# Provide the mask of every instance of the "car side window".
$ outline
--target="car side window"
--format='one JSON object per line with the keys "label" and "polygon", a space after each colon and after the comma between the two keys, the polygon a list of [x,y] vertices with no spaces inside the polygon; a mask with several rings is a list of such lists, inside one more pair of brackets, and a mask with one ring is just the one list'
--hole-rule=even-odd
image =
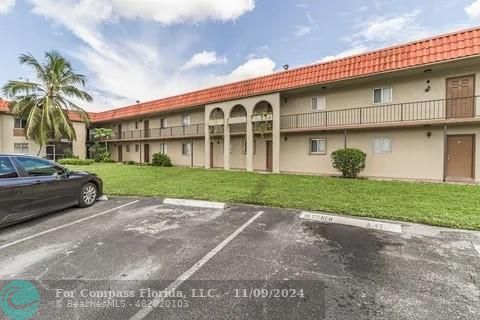
{"label": "car side window", "polygon": [[28,176],[32,177],[47,176],[53,176],[63,174],[64,169],[46,160],[39,159],[27,157],[16,157],[17,160],[24,169],[28,175]]}
{"label": "car side window", "polygon": [[10,159],[6,157],[0,157],[0,179],[15,178],[19,177],[18,176],[17,172]]}

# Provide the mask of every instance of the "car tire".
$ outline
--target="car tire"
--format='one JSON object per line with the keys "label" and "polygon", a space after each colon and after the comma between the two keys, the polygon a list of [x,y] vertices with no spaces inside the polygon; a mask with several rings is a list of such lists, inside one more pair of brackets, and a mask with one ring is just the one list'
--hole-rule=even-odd
{"label": "car tire", "polygon": [[92,206],[95,202],[98,196],[98,189],[96,185],[90,182],[89,182],[82,186],[79,198],[79,207],[84,208]]}

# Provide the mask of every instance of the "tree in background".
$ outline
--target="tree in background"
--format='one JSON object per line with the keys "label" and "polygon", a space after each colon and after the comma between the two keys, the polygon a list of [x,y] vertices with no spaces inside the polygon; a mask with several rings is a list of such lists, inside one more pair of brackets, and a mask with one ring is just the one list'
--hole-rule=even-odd
{"label": "tree in background", "polygon": [[111,161],[111,155],[108,149],[108,139],[112,137],[113,131],[112,129],[104,128],[95,128],[93,132],[93,136],[95,141],[94,145],[90,149],[96,162],[107,162]]}
{"label": "tree in background", "polygon": [[68,112],[76,112],[84,122],[89,123],[88,114],[73,101],[84,101],[89,102],[93,100],[91,96],[81,89],[85,87],[85,76],[75,73],[70,63],[58,53],[54,51],[45,52],[45,60],[42,64],[30,54],[22,54],[19,58],[20,64],[30,67],[35,73],[36,77],[33,81],[9,81],[3,88],[3,93],[14,100],[10,104],[10,110],[15,116],[26,120],[26,137],[40,145],[39,155],[43,146],[52,140],[57,142],[64,137],[72,141],[76,139],[76,134]]}

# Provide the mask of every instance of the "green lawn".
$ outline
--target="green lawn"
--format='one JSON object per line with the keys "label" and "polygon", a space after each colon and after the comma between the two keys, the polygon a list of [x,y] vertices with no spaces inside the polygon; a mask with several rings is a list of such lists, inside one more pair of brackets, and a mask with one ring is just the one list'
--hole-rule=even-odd
{"label": "green lawn", "polygon": [[113,195],[149,196],[186,198],[302,209],[332,212],[368,217],[389,219],[443,226],[480,230],[480,187],[471,185],[458,185],[360,180],[348,180],[337,178],[310,176],[282,175],[270,175],[253,173],[180,168],[163,168],[130,166],[118,164],[96,164],[89,166],[80,167],[70,166],[75,170],[84,170],[97,173],[104,181],[106,194]]}

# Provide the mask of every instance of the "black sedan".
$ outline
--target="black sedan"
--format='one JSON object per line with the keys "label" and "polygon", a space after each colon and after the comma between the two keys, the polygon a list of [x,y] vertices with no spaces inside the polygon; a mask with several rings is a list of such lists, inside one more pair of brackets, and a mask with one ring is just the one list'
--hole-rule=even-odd
{"label": "black sedan", "polygon": [[92,206],[97,199],[102,195],[103,189],[102,179],[93,174],[82,172],[74,172],[53,162],[41,158],[24,155],[18,155],[0,154],[0,227],[11,224],[37,216],[74,206],[85,207]]}

